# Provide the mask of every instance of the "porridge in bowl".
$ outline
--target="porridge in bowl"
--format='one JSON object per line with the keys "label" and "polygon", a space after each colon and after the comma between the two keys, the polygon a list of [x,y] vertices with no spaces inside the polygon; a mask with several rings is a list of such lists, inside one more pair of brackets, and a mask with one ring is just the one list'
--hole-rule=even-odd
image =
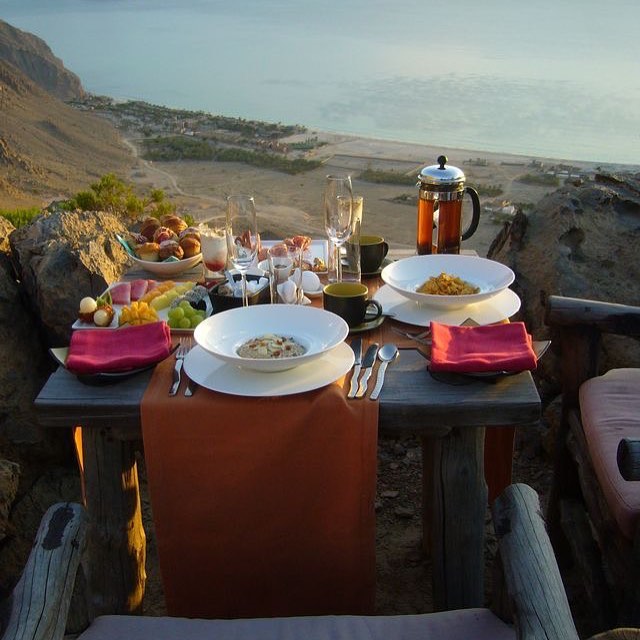
{"label": "porridge in bowl", "polygon": [[243,358],[260,359],[283,358],[293,357],[303,355],[307,349],[293,338],[274,334],[266,334],[264,335],[252,338],[244,343],[239,347],[237,352],[239,356]]}

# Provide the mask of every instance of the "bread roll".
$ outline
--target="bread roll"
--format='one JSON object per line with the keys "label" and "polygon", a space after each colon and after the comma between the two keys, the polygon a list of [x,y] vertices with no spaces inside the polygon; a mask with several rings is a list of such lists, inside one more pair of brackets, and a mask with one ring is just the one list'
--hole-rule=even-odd
{"label": "bread roll", "polygon": [[153,241],[154,234],[157,229],[161,226],[160,221],[156,218],[152,217],[148,217],[143,220],[141,226],[140,233],[146,237],[148,241]]}
{"label": "bread roll", "polygon": [[148,242],[143,244],[135,246],[135,252],[138,258],[142,260],[147,261],[154,262],[159,261],[159,247],[158,243]]}
{"label": "bread roll", "polygon": [[176,240],[166,240],[160,243],[159,252],[158,252],[160,260],[164,260],[169,257],[173,256],[179,259],[182,259],[185,253]]}
{"label": "bread roll", "polygon": [[162,217],[161,221],[163,226],[167,227],[173,231],[177,235],[187,228],[188,224],[177,215],[167,215]]}
{"label": "bread roll", "polygon": [[201,245],[200,240],[192,236],[188,235],[188,236],[181,238],[179,242],[180,247],[183,249],[184,254],[184,258],[189,258],[195,256],[201,252]]}

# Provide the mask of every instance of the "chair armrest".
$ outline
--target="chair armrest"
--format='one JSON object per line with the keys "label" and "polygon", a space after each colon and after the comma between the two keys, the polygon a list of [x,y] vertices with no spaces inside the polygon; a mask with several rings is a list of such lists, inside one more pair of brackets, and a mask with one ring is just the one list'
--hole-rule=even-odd
{"label": "chair armrest", "polygon": [[49,508],[43,517],[25,568],[7,604],[6,626],[1,640],[59,640],[63,638],[77,570],[84,550],[86,535],[86,515],[82,506],[74,503],[58,503]]}
{"label": "chair armrest", "polygon": [[545,324],[552,326],[576,327],[580,326],[594,328],[597,332],[640,337],[640,307],[606,302],[552,295],[547,299],[545,307]]}
{"label": "chair armrest", "polygon": [[531,640],[541,638],[563,640],[578,640],[578,636],[560,574],[540,510],[538,494],[526,484],[513,484],[507,488],[492,506],[493,521],[498,539],[507,590],[512,607],[515,626],[518,640]]}
{"label": "chair armrest", "polygon": [[553,295],[548,297],[545,304],[545,322],[559,338],[553,343],[560,346],[561,352],[560,369],[563,393],[563,417],[565,421],[569,412],[578,407],[578,394],[581,383],[599,374],[602,334],[612,334],[633,337],[640,337],[640,307]]}

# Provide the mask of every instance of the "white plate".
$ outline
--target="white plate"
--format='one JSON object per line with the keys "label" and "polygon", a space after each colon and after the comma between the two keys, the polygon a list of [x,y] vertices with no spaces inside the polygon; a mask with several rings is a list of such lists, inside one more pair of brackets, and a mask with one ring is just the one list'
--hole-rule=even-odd
{"label": "white plate", "polygon": [[[399,260],[385,267],[380,274],[383,281],[407,298],[435,307],[452,309],[466,306],[492,297],[508,287],[515,280],[515,274],[510,268],[496,261],[469,255],[420,255]],[[440,295],[420,293],[416,290],[431,277],[436,277],[443,272],[458,277],[480,289],[479,293],[460,295]]]}
{"label": "white plate", "polygon": [[[304,252],[305,259],[309,259],[313,262],[313,258],[321,258],[326,266],[327,265],[328,255],[328,240],[317,239],[313,239],[308,250]],[[280,240],[274,240],[270,241],[261,241],[261,247],[266,249],[282,241]],[[316,273],[326,273],[326,269],[322,271],[316,271]]]}
{"label": "white plate", "polygon": [[198,264],[202,258],[201,253],[190,258],[186,258],[177,261],[161,262],[155,262],[142,260],[131,255],[130,256],[136,265],[154,274],[164,276],[171,276],[176,275],[192,268]]}
{"label": "white plate", "polygon": [[[323,309],[301,305],[280,305],[255,305],[231,309],[214,315],[200,323],[194,331],[194,338],[201,347],[218,358],[238,367],[265,372],[274,372],[293,368],[316,360],[342,342],[348,336],[348,325],[342,318]],[[304,347],[305,351],[302,355],[277,359],[258,359],[241,357],[236,353],[241,345],[252,338],[258,337],[265,334],[274,334],[293,338]]]}
{"label": "white plate", "polygon": [[439,308],[420,304],[405,297],[388,285],[384,285],[374,294],[374,299],[381,303],[385,313],[394,314],[394,320],[428,328],[431,321],[452,325],[458,325],[470,316],[481,325],[495,323],[510,317],[520,309],[521,303],[520,299],[511,289],[506,289],[492,298],[462,308],[450,309]]}
{"label": "white plate", "polygon": [[337,347],[316,360],[293,369],[268,374],[240,368],[222,361],[208,353],[199,346],[194,347],[184,359],[184,368],[188,376],[198,384],[208,389],[232,395],[254,397],[283,396],[310,391],[326,386],[336,381],[348,372],[354,364],[353,350],[346,343],[341,343]]}

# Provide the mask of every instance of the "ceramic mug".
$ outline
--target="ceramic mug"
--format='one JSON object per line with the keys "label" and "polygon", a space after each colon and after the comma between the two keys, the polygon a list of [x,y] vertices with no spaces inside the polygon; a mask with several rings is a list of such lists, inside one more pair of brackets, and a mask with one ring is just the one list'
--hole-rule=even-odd
{"label": "ceramic mug", "polygon": [[360,258],[361,270],[363,274],[374,273],[380,269],[382,263],[388,252],[389,246],[383,237],[375,235],[360,235]]}
{"label": "ceramic mug", "polygon": [[332,312],[343,318],[351,328],[368,321],[372,321],[380,317],[383,312],[382,306],[378,301],[368,298],[368,287],[364,284],[353,282],[342,282],[327,284],[323,290],[323,306],[325,310]]}

